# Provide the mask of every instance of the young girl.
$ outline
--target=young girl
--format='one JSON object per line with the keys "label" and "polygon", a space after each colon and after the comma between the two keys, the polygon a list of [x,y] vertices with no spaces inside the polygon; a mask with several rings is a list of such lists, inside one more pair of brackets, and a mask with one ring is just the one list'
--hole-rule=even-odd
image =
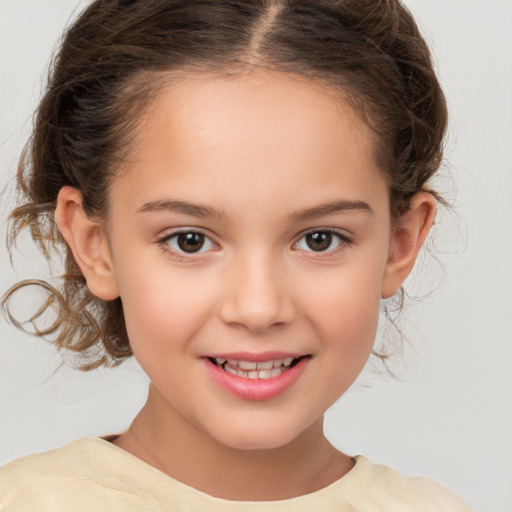
{"label": "young girl", "polygon": [[[409,12],[397,0],[95,0],[66,32],[37,116],[34,135],[17,174],[23,202],[11,215],[13,238],[26,226],[45,254],[64,253],[66,270],[59,290],[41,282],[52,294],[41,310],[56,308],[57,320],[39,332],[63,348],[82,354],[84,369],[118,364],[133,354],[151,380],[147,402],[126,432],[105,438],[82,438],[60,449],[10,462],[0,472],[0,511],[168,510],[399,511],[468,511],[466,504],[430,480],[404,477],[361,456],[352,457],[336,450],[323,435],[323,414],[353,383],[372,352],[381,300],[398,294],[434,221],[437,195],[428,184],[440,165],[447,116],[444,98],[432,67],[429,52]],[[21,283],[5,293],[4,306],[9,311],[9,300],[28,283]]]}

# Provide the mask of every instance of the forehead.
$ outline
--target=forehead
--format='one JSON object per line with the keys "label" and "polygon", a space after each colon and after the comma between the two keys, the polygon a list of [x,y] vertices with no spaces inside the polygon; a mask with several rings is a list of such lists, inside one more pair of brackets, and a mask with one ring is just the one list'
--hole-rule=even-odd
{"label": "forehead", "polygon": [[[276,144],[306,138],[313,144],[317,135],[322,135],[326,142],[337,137],[339,130],[350,130],[360,143],[362,151],[369,152],[373,151],[375,135],[351,107],[342,90],[300,76],[267,70],[253,69],[242,74],[222,75],[195,73],[174,78],[171,84],[162,88],[141,119],[142,128],[138,134],[140,142],[153,130],[176,128],[184,134],[193,133],[196,143],[217,133],[217,142],[237,141],[241,137],[252,135],[270,140],[269,134]],[[328,128],[332,136],[325,140]]]}
{"label": "forehead", "polygon": [[[325,193],[325,188],[338,183],[349,195],[351,188],[370,188],[384,179],[376,164],[374,134],[354,111],[340,93],[298,77],[266,71],[254,71],[243,75],[224,77],[205,75],[194,75],[180,79],[163,88],[146,111],[138,126],[134,139],[133,156],[130,160],[125,176],[140,196],[153,185],[164,187],[168,184],[176,193],[191,194],[191,187],[196,186],[194,194],[202,194],[207,201],[223,198],[224,191],[237,192],[242,202],[253,200],[256,194],[283,202],[287,190],[288,195],[307,190],[313,200]],[[124,178],[117,185],[123,186]]]}

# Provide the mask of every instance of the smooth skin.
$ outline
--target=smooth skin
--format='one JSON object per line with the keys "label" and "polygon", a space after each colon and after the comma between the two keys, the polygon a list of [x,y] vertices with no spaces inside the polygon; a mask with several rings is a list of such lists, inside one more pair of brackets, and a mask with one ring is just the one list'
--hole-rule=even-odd
{"label": "smooth skin", "polygon": [[[135,136],[133,156],[110,187],[108,219],[90,219],[83,212],[80,192],[67,186],[60,191],[55,218],[93,294],[105,300],[122,298],[128,332],[134,355],[151,380],[148,401],[129,429],[113,443],[171,476],[213,496],[235,500],[278,500],[313,492],[339,479],[353,467],[353,460],[335,449],[323,435],[324,411],[346,391],[366,364],[374,342],[381,298],[393,296],[410,272],[433,221],[436,203],[430,193],[418,192],[395,230],[390,215],[388,184],[374,157],[374,134],[340,96],[295,77],[260,70],[234,77],[192,76],[164,90],[144,117]],[[254,355],[272,351],[309,356],[302,372],[291,388],[269,400],[241,399],[221,388],[205,370],[208,355],[242,353]],[[184,251],[177,230],[198,241],[191,252]],[[328,241],[322,246],[312,244],[312,236]]]}

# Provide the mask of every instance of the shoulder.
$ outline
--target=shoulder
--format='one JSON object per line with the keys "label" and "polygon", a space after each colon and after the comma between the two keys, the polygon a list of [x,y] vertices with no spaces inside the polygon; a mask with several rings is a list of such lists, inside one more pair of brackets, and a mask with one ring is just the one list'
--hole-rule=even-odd
{"label": "shoulder", "polygon": [[47,512],[94,510],[96,503],[120,503],[108,510],[145,510],[129,504],[133,493],[119,482],[101,470],[103,459],[109,456],[104,442],[96,438],[84,438],[73,442],[63,447],[39,454],[23,457],[8,463],[0,469],[0,512]]}
{"label": "shoulder", "polygon": [[372,464],[367,458],[358,456],[355,468],[350,473],[350,490],[348,491],[359,508],[368,512],[378,511],[409,512],[471,512],[470,507],[452,493],[440,485],[433,481],[425,478],[404,476],[388,466]]}
{"label": "shoulder", "polygon": [[73,456],[72,444],[62,448],[49,451],[49,452],[26,456],[8,463],[0,469],[0,503],[4,503],[6,498],[18,493],[24,492],[31,487],[36,487],[40,485],[48,485],[53,481],[58,481],[71,479],[77,477],[77,471],[76,462]]}

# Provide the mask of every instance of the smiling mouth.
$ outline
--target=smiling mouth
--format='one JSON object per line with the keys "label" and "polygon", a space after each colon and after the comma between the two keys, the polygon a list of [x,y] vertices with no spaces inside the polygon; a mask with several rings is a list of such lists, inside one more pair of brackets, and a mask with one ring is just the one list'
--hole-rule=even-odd
{"label": "smiling mouth", "polygon": [[219,358],[208,358],[211,363],[228,373],[243,378],[255,380],[259,379],[266,380],[274,378],[279,376],[292,368],[307,356],[300,356],[298,357],[288,357],[281,359],[277,359],[259,362]]}

